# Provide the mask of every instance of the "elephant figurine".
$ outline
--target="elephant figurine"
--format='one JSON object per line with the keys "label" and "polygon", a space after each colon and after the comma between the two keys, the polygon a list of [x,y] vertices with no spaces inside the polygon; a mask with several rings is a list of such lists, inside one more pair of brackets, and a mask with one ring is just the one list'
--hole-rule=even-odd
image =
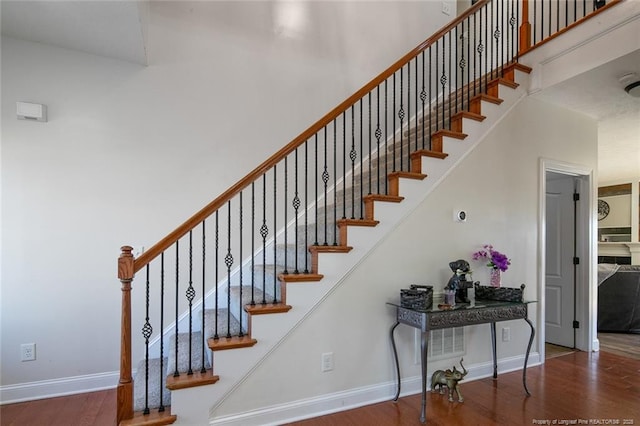
{"label": "elephant figurine", "polygon": [[464,371],[458,371],[454,365],[453,370],[447,369],[446,371],[438,370],[433,373],[431,383],[431,389],[434,393],[438,387],[439,389],[439,394],[443,393],[442,387],[445,386],[448,388],[449,397],[449,401],[453,403],[453,391],[457,392],[459,402],[463,402],[464,399],[460,391],[459,382],[466,376],[468,372],[463,365],[463,359],[461,359],[460,364],[463,370]]}

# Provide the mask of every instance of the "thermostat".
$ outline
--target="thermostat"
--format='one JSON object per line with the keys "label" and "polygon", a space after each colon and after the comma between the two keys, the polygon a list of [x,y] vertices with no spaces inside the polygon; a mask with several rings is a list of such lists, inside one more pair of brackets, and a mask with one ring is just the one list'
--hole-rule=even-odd
{"label": "thermostat", "polygon": [[47,122],[47,109],[46,105],[26,102],[16,102],[16,108],[17,118],[23,120],[31,120],[43,122]]}
{"label": "thermostat", "polygon": [[467,218],[467,212],[464,210],[458,210],[454,211],[454,221],[461,222],[465,222]]}

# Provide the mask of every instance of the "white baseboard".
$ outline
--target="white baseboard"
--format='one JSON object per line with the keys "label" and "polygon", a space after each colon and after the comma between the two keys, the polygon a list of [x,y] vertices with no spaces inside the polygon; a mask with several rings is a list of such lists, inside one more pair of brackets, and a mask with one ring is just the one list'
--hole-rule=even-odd
{"label": "white baseboard", "polygon": [[96,391],[115,388],[119,380],[119,372],[108,372],[102,373],[33,382],[12,385],[0,386],[0,405],[55,397]]}
{"label": "white baseboard", "polygon": [[[384,401],[389,401],[395,396],[396,388],[396,382],[387,382],[376,385],[353,389],[301,400],[236,414],[217,417],[210,420],[209,426],[229,426],[278,425],[356,408]],[[468,367],[469,373],[466,382],[492,376],[493,372],[492,362],[472,365]],[[524,355],[515,357],[502,359],[498,361],[498,369],[500,374],[512,371],[521,370],[524,362]],[[413,395],[421,392],[421,381],[419,376],[402,379],[401,396]],[[540,365],[540,353],[531,353],[529,358],[528,367]]]}

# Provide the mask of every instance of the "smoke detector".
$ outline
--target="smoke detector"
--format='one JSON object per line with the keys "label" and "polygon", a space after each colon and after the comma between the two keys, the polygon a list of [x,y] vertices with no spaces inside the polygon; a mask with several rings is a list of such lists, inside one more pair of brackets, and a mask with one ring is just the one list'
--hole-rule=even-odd
{"label": "smoke detector", "polygon": [[627,93],[633,97],[640,97],[640,78],[634,73],[630,73],[620,77],[619,81],[623,85],[624,89]]}

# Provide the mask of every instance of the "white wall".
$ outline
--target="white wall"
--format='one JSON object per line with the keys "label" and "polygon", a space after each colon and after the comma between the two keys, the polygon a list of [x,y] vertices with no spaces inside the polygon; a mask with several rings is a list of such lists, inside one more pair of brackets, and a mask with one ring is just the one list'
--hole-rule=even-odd
{"label": "white wall", "polygon": [[[511,288],[526,282],[525,298],[539,301],[538,277],[539,171],[541,158],[581,165],[586,169],[595,169],[597,165],[597,125],[591,118],[527,97],[489,135],[409,217],[341,283],[337,289],[259,367],[214,413],[221,416],[288,403],[346,391],[379,387],[389,400],[395,375],[388,332],[395,320],[393,310],[384,303],[399,300],[399,290],[413,283],[433,284],[437,292],[443,288],[451,273],[447,263],[458,258],[468,259],[475,269],[474,278],[486,282],[489,273],[481,263],[471,261],[471,253],[489,242],[512,259],[512,265],[503,276],[503,283]],[[491,360],[489,326],[466,327],[465,366],[486,366]],[[414,331],[401,325],[396,332],[403,379],[417,379],[421,367],[414,362]],[[511,321],[497,325],[511,327],[511,342],[498,342],[498,355],[502,362],[525,353],[530,328],[522,321]],[[335,370],[327,373],[320,373],[321,353],[334,352]],[[468,222],[458,223],[452,220],[452,212],[459,207],[468,210]],[[459,363],[457,358],[433,363],[428,371]],[[539,304],[533,304],[528,317],[539,327]],[[540,343],[536,338],[534,352]]]}
{"label": "white wall", "polygon": [[[377,74],[451,19],[440,13],[441,2],[303,2],[306,26],[296,29],[278,18],[283,2],[151,2],[148,23],[148,67],[5,37],[2,41],[2,340],[1,401],[28,398],[115,385],[119,359],[120,285],[115,276],[120,245],[150,246]],[[15,101],[46,103],[50,122],[42,123],[15,120]],[[19,345],[35,341],[38,360],[26,363],[19,362]],[[134,303],[141,303],[143,294],[134,282]]]}

